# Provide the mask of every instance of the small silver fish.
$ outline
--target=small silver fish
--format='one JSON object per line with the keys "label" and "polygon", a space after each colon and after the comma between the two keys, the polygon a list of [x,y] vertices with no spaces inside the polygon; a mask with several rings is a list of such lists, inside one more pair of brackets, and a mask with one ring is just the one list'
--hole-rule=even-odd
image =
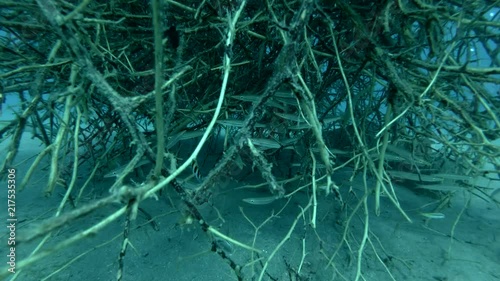
{"label": "small silver fish", "polygon": [[236,96],[231,96],[230,98],[242,101],[251,102],[258,102],[261,98],[260,96],[256,95],[234,95]]}
{"label": "small silver fish", "polygon": [[254,145],[259,147],[264,150],[269,149],[277,149],[281,148],[281,144],[276,141],[272,139],[256,138],[252,138],[251,140]]}
{"label": "small silver fish", "polygon": [[406,150],[397,146],[390,144],[387,145],[387,150],[388,150],[394,153],[408,161],[412,162],[410,163],[418,164],[422,166],[429,166],[433,165],[429,162],[421,158],[414,156],[413,153]]}
{"label": "small silver fish", "polygon": [[444,219],[445,217],[446,216],[442,213],[420,213],[420,215],[421,215],[428,218],[433,219]]}
{"label": "small silver fish", "polygon": [[444,180],[443,178],[432,175],[419,174],[407,172],[393,170],[389,170],[388,173],[391,177],[401,179],[420,182],[436,183],[440,183]]}
{"label": "small silver fish", "polygon": [[[222,120],[218,120],[217,123],[222,125],[232,127],[236,127],[240,128],[243,127],[244,123],[244,120],[238,120],[224,119],[220,119]],[[263,124],[257,123],[255,123],[255,127],[258,128],[263,128],[267,127]]]}
{"label": "small silver fish", "polygon": [[293,98],[295,97],[293,93],[291,92],[293,91],[287,90],[289,91],[285,90],[279,90],[274,93],[275,98],[276,97],[281,98]]}
{"label": "small silver fish", "polygon": [[453,180],[458,181],[462,181],[470,183],[472,183],[479,177],[475,177],[466,175],[448,174],[444,173],[440,173],[438,174],[434,174],[434,176],[440,177],[440,178]]}
{"label": "small silver fish", "polygon": [[293,106],[297,107],[298,105],[298,103],[296,99],[294,98],[286,98],[276,97],[272,99],[277,102],[278,102],[287,106]]}
{"label": "small silver fish", "polygon": [[224,239],[218,238],[216,238],[215,241],[216,245],[222,249],[225,253],[226,254],[230,255],[234,253],[234,248],[232,244],[228,241]]}
{"label": "small silver fish", "polygon": [[431,184],[429,185],[417,185],[417,188],[425,189],[430,190],[447,192],[450,191],[457,191],[465,188],[455,184]]}
{"label": "small silver fish", "polygon": [[289,120],[295,122],[305,122],[305,120],[298,114],[288,114],[284,113],[274,112],[275,115],[284,119]]}
{"label": "small silver fish", "polygon": [[204,134],[205,130],[198,130],[194,131],[182,131],[174,135],[167,138],[167,149],[170,149],[181,141],[186,140],[192,139],[200,137]]}
{"label": "small silver fish", "polygon": [[281,197],[278,196],[271,196],[267,197],[245,198],[241,200],[249,204],[256,205],[266,205],[271,203],[275,201]]}
{"label": "small silver fish", "polygon": [[[117,177],[124,171],[127,165],[123,165],[119,167],[116,167],[118,168],[112,170],[106,174],[105,173],[104,178],[108,178]],[[142,159],[144,160],[139,161],[134,168],[135,169],[150,163],[150,161],[146,159]]]}

